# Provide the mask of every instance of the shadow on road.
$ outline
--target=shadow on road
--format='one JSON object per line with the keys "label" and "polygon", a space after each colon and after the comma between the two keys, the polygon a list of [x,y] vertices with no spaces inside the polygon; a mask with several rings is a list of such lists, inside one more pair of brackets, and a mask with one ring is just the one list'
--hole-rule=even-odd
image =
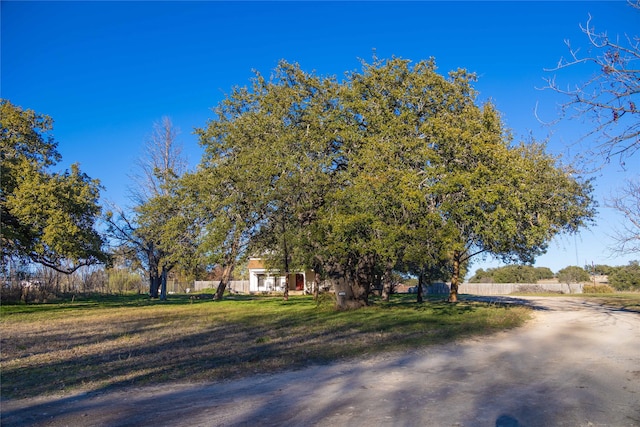
{"label": "shadow on road", "polygon": [[484,296],[472,295],[465,295],[461,298],[466,301],[475,301],[498,305],[502,305],[506,306],[513,305],[519,305],[528,307],[537,310],[544,311],[551,310],[548,306],[540,304],[535,300],[522,297],[518,297],[501,295]]}

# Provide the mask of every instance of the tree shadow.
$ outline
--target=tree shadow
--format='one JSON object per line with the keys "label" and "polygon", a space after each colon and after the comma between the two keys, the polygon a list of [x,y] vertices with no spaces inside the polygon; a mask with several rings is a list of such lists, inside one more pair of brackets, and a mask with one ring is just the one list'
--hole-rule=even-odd
{"label": "tree shadow", "polygon": [[520,427],[521,425],[518,420],[510,415],[506,414],[502,414],[504,415],[499,416],[497,420],[496,419],[495,427]]}
{"label": "tree shadow", "polygon": [[493,305],[506,306],[511,306],[518,305],[528,307],[534,310],[541,311],[548,311],[549,307],[537,303],[531,299],[509,296],[498,295],[492,296],[464,295],[461,298],[462,301],[475,301],[482,302]]}

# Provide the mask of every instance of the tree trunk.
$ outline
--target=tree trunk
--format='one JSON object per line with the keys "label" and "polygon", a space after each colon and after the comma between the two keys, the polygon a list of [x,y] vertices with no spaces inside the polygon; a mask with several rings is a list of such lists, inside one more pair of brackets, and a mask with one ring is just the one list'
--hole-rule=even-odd
{"label": "tree trunk", "polygon": [[285,278],[285,286],[284,293],[283,297],[284,301],[288,301],[289,297],[289,283],[290,279],[289,266],[289,259],[288,248],[285,231],[285,226],[284,222],[282,223],[283,239],[284,256]]}
{"label": "tree trunk", "polygon": [[157,273],[158,272],[151,271],[150,274],[149,278],[150,282],[150,289],[149,294],[151,298],[159,298],[160,278]]}
{"label": "tree trunk", "polygon": [[423,294],[424,274],[422,270],[419,275],[418,281],[417,296],[417,303],[422,303],[423,301]]}
{"label": "tree trunk", "polygon": [[384,277],[383,282],[382,294],[381,296],[383,301],[387,301],[388,302],[393,291],[392,276],[392,266],[387,265],[385,269]]}
{"label": "tree trunk", "polygon": [[335,291],[336,299],[336,308],[340,310],[348,310],[362,307],[366,305],[366,300],[358,295],[359,286],[348,278],[349,277],[335,277],[331,280]]}
{"label": "tree trunk", "polygon": [[159,298],[159,289],[161,285],[161,280],[159,272],[160,268],[160,263],[152,243],[151,246],[146,249],[146,254],[148,261],[149,273],[150,285],[150,289],[149,294],[151,298]]}
{"label": "tree trunk", "polygon": [[222,277],[213,298],[215,301],[219,301],[223,299],[224,293],[229,282],[235,265],[231,264],[223,267]]}
{"label": "tree trunk", "polygon": [[460,269],[460,259],[462,255],[461,252],[456,250],[453,255],[453,270],[452,274],[451,281],[450,295],[448,301],[451,302],[457,302],[458,300],[459,279]]}
{"label": "tree trunk", "polygon": [[367,305],[366,295],[366,291],[354,278],[354,274],[349,268],[337,263],[329,265],[325,268],[326,276],[333,286],[336,298],[336,308],[339,310],[346,310],[359,308]]}
{"label": "tree trunk", "polygon": [[290,275],[288,271],[285,274],[285,287],[283,295],[283,299],[284,301],[288,301],[289,297],[289,291]]}
{"label": "tree trunk", "polygon": [[160,289],[161,289],[160,294],[160,300],[162,301],[166,301],[167,297],[167,288],[166,290],[167,284],[167,270],[163,267],[160,279],[161,284]]}
{"label": "tree trunk", "polygon": [[376,282],[375,267],[376,269],[377,256],[371,254],[361,256],[358,260],[354,278],[353,291],[355,298],[362,301],[364,305],[368,305],[368,298],[371,292],[371,286]]}
{"label": "tree trunk", "polygon": [[319,288],[320,276],[318,272],[316,271],[314,271],[313,291],[314,299],[316,301],[318,300],[319,292]]}
{"label": "tree trunk", "polygon": [[223,299],[224,293],[229,283],[233,273],[240,246],[239,236],[235,235],[233,240],[231,246],[225,255],[225,262],[223,263],[221,279],[215,294],[213,298],[215,301],[219,301]]}

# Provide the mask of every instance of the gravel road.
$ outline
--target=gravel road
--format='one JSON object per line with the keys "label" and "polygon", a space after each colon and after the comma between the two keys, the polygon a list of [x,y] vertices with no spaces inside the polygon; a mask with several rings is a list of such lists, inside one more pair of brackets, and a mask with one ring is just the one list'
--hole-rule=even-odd
{"label": "gravel road", "polygon": [[403,353],[388,353],[361,360],[352,360],[280,374],[259,376],[236,381],[208,384],[186,384],[16,400],[2,400],[2,426],[288,426],[616,426],[640,426],[640,314],[605,307],[592,300],[576,298],[500,297],[505,302],[526,303],[536,308],[533,320],[523,327],[482,338],[470,339]]}

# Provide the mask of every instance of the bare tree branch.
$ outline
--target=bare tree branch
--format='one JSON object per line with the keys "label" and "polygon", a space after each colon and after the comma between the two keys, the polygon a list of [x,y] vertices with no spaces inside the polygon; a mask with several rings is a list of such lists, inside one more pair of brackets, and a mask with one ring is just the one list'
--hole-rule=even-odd
{"label": "bare tree branch", "polygon": [[621,224],[615,231],[613,238],[615,242],[611,249],[615,252],[621,254],[631,254],[640,253],[640,180],[633,181],[628,179],[625,186],[620,189],[617,195],[606,201],[606,206],[614,209],[623,215],[626,221]]}
{"label": "bare tree branch", "polygon": [[143,155],[135,161],[139,171],[131,177],[135,184],[130,190],[131,199],[138,205],[142,204],[155,196],[167,194],[166,185],[170,180],[182,175],[187,169],[187,161],[182,152],[182,147],[176,139],[180,132],[178,128],[174,127],[170,118],[165,116],[158,122],[154,123],[153,132],[145,142]]}
{"label": "bare tree branch", "polygon": [[134,187],[130,188],[130,199],[135,204],[130,214],[114,206],[105,219],[108,226],[108,233],[119,251],[126,255],[133,255],[148,273],[150,282],[150,296],[158,297],[158,287],[162,286],[161,300],[166,296],[166,275],[176,263],[170,259],[172,252],[176,252],[179,242],[172,241],[169,247],[162,237],[162,231],[173,218],[168,203],[172,197],[176,181],[187,170],[187,161],[182,155],[182,148],[177,141],[178,132],[168,117],[163,117],[160,122],[155,122],[152,134],[145,142],[144,151],[137,161],[138,173],[130,177],[134,183]]}
{"label": "bare tree branch", "polygon": [[[542,89],[550,89],[565,96],[568,100],[560,106],[560,119],[584,119],[591,123],[590,129],[582,136],[581,141],[593,137],[596,141],[592,151],[607,163],[614,157],[624,166],[627,159],[640,150],[640,37],[636,35],[610,38],[606,32],[597,32],[592,23],[591,15],[585,25],[579,27],[587,37],[591,48],[585,54],[578,48],[574,48],[569,41],[565,40],[569,53],[568,58],[561,58],[555,67],[545,70],[555,74],[545,79],[547,85]],[[557,82],[555,73],[579,66],[591,66],[595,71],[591,78],[584,82],[563,87]],[[640,13],[640,0],[631,0],[627,3],[634,9],[633,13]]]}

